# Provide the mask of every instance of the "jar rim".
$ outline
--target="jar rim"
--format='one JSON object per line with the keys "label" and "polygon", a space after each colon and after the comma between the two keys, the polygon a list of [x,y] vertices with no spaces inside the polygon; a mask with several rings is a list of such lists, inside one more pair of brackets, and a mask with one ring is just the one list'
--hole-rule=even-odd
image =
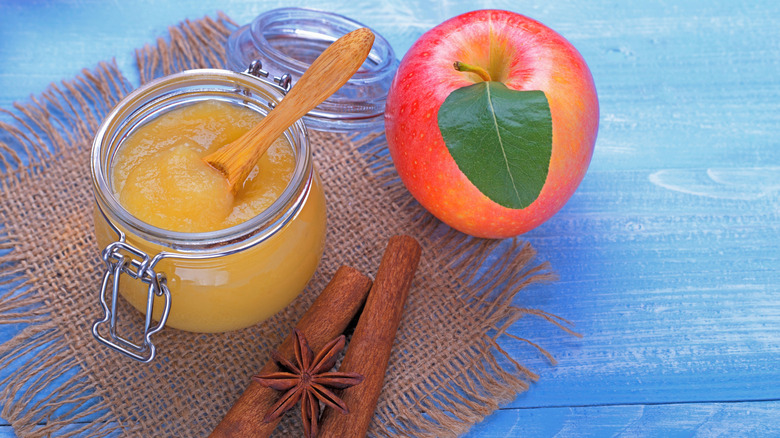
{"label": "jar rim", "polygon": [[[367,26],[350,18],[335,13],[309,8],[288,7],[274,9],[261,14],[250,24],[250,29],[253,36],[258,43],[267,46],[267,53],[271,54],[285,66],[294,69],[294,73],[302,74],[308,68],[309,64],[281,51],[267,40],[264,30],[270,27],[274,22],[279,21],[279,16],[283,15],[290,19],[309,20],[320,22],[326,22],[345,32]],[[352,80],[369,81],[377,81],[382,80],[381,75],[395,62],[395,54],[389,43],[379,34],[371,30],[375,35],[375,42],[369,57],[375,63],[364,63],[354,75]],[[296,35],[304,37],[308,29],[297,29]],[[338,38],[334,35],[332,41]]]}
{"label": "jar rim", "polygon": [[213,254],[222,255],[239,251],[266,240],[293,218],[304,203],[311,187],[313,175],[312,155],[307,130],[302,120],[298,120],[284,132],[293,147],[297,159],[292,177],[280,196],[266,209],[246,221],[227,228],[205,232],[182,232],[163,229],[140,220],[124,208],[115,195],[110,180],[111,164],[116,150],[133,130],[166,110],[179,105],[216,98],[228,101],[239,101],[244,105],[264,114],[283,98],[284,93],[281,87],[248,74],[218,69],[189,70],[159,78],[141,86],[123,98],[105,118],[97,131],[93,141],[90,160],[93,189],[97,207],[112,228],[121,236],[124,229],[138,237],[181,253]]}
{"label": "jar rim", "polygon": [[[284,7],[262,12],[252,22],[238,28],[231,34],[226,43],[229,67],[236,71],[243,71],[252,61],[260,61],[264,69],[277,76],[290,73],[294,84],[326,46],[350,31],[367,26],[355,20],[335,13],[310,8]],[[375,36],[374,44],[366,60],[361,67],[345,85],[304,117],[309,128],[322,131],[348,132],[353,130],[378,129],[383,127],[386,97],[399,63],[390,44],[383,36],[372,29]]]}

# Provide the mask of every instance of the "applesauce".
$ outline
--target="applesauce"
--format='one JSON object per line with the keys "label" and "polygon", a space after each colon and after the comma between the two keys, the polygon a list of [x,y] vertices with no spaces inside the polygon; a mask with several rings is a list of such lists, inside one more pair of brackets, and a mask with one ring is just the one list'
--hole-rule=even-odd
{"label": "applesauce", "polygon": [[296,159],[288,141],[283,137],[278,138],[260,159],[241,188],[234,194],[221,173],[203,161],[203,157],[232,142],[261,121],[262,115],[248,108],[217,100],[208,100],[194,103],[165,113],[135,130],[123,143],[116,154],[111,171],[113,190],[121,205],[136,217],[156,227],[181,232],[206,232],[230,227],[246,221],[269,207],[281,194],[292,176]]}
{"label": "applesauce", "polygon": [[[204,69],[171,75],[148,84],[128,95],[108,116],[97,132],[92,151],[92,173],[95,198],[95,233],[106,266],[100,298],[105,317],[93,325],[93,333],[100,341],[139,360],[150,361],[156,352],[150,337],[165,325],[192,332],[218,332],[239,329],[261,322],[281,310],[300,294],[317,267],[323,251],[325,231],[325,202],[320,182],[313,165],[306,129],[301,121],[292,126],[272,146],[235,195],[224,188],[199,158],[239,137],[261,119],[283,96],[283,88],[248,74]],[[124,325],[117,321],[128,315],[117,315],[117,294],[122,296],[146,316],[141,341],[131,341],[119,333]]]}

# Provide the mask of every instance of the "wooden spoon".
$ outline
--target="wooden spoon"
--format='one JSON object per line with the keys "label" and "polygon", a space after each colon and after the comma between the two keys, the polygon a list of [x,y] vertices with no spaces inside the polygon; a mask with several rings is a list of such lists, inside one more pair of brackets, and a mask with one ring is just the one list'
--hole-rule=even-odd
{"label": "wooden spoon", "polygon": [[331,44],[311,65],[276,107],[261,122],[235,141],[204,157],[204,161],[218,170],[227,178],[230,188],[236,193],[259,159],[276,139],[291,125],[334,93],[353,76],[367,58],[374,40],[374,34],[367,28],[360,28],[343,36]]}

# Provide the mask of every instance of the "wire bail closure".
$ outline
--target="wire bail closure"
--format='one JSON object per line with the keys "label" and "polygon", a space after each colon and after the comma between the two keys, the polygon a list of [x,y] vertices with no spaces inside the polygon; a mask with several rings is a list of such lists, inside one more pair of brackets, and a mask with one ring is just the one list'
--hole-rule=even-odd
{"label": "wire bail closure", "polygon": [[[163,329],[169,315],[171,303],[171,294],[167,286],[164,274],[155,272],[153,268],[157,258],[153,259],[143,252],[121,240],[108,245],[102,252],[102,258],[106,265],[99,298],[104,312],[104,317],[92,324],[92,334],[100,342],[136,360],[146,363],[151,362],[155,357],[157,351],[150,337]],[[118,334],[117,329],[117,306],[119,294],[119,285],[122,274],[127,274],[130,280],[137,280],[148,284],[148,288],[143,338],[143,342],[139,345]],[[161,316],[157,324],[152,327],[153,319],[154,298],[162,296],[166,299]],[[107,324],[107,334],[103,334],[101,328]]]}

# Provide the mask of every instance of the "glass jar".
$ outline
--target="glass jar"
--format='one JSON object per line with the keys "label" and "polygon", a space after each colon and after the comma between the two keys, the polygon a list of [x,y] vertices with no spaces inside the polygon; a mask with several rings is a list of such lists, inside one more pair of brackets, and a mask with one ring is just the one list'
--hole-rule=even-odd
{"label": "glass jar", "polygon": [[[199,233],[174,232],[152,226],[131,215],[119,202],[112,189],[111,170],[116,151],[134,130],[163,113],[202,100],[217,99],[265,114],[282,99],[290,80],[275,78],[276,83],[258,78],[268,74],[255,68],[254,74],[210,69],[188,71],[158,79],[129,94],[104,120],[94,139],[91,156],[92,183],[95,200],[95,232],[105,266],[100,298],[105,316],[93,325],[93,335],[102,342],[138,360],[149,362],[155,357],[156,349],[150,338],[165,326],[196,332],[218,332],[238,329],[258,323],[275,314],[299,295],[317,268],[324,246],[326,214],[324,195],[313,164],[307,130],[299,120],[284,133],[292,147],[296,162],[292,178],[280,197],[267,209],[246,222],[221,230]],[[119,294],[146,315],[141,341],[132,341],[118,332],[126,326],[117,322],[117,304]]]}
{"label": "glass jar", "polygon": [[[262,13],[249,24],[242,26],[232,33],[227,42],[228,67],[236,71],[241,71],[253,61],[261,61],[263,69],[277,76],[289,73],[294,84],[319,54],[335,40],[353,30],[366,26],[349,18],[336,14],[312,9],[292,8],[279,8]],[[398,65],[394,52],[388,41],[375,31],[375,41],[367,59],[358,71],[341,89],[309,113],[304,118],[307,127],[314,130],[336,132],[363,133],[383,131],[385,102],[388,91]]]}

